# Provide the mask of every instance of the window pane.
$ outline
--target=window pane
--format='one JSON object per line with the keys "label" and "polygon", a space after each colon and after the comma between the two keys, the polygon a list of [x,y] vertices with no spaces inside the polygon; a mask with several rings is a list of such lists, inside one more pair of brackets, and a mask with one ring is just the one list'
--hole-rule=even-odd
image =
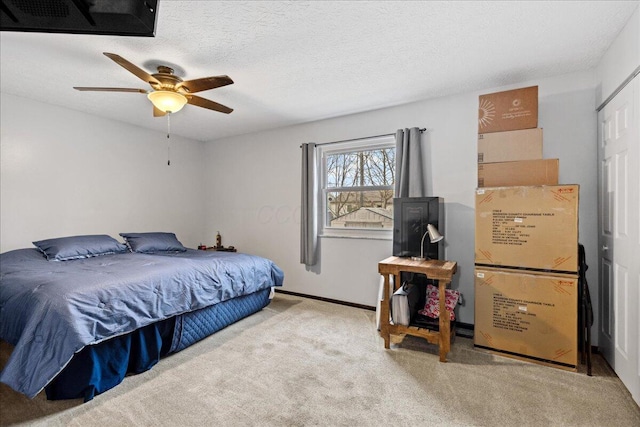
{"label": "window pane", "polygon": [[359,175],[358,158],[356,153],[342,153],[340,154],[327,155],[327,187],[345,187],[359,185]]}
{"label": "window pane", "polygon": [[[323,168],[324,175],[323,179],[324,215],[324,227],[337,235],[349,235],[349,230],[359,229],[358,233],[370,234],[378,237],[382,235],[376,231],[385,230],[385,237],[393,227],[393,203],[395,175],[395,139],[393,135],[382,137],[368,138],[334,146],[322,150]],[[373,233],[368,233],[362,230],[369,230]],[[340,231],[346,230],[347,234]]]}
{"label": "window pane", "polygon": [[388,148],[386,149],[382,149],[370,151],[366,151],[361,153],[364,165],[364,185],[394,185],[395,154],[395,148]]}
{"label": "window pane", "polygon": [[326,216],[327,220],[326,226],[332,227],[349,228],[366,228],[389,229],[393,228],[393,190],[379,190],[375,191],[331,191],[327,192],[326,204],[327,210]]}
{"label": "window pane", "polygon": [[327,188],[359,186],[381,186],[394,184],[395,154],[395,148],[379,149],[326,155]]}

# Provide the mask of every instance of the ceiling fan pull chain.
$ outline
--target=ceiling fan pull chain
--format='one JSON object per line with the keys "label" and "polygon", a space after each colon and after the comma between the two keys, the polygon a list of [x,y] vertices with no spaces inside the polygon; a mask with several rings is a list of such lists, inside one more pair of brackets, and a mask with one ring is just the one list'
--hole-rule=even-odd
{"label": "ceiling fan pull chain", "polygon": [[167,113],[167,135],[168,143],[167,147],[168,153],[168,161],[167,163],[169,167],[170,165],[170,146],[171,142],[170,137],[170,118],[171,112]]}

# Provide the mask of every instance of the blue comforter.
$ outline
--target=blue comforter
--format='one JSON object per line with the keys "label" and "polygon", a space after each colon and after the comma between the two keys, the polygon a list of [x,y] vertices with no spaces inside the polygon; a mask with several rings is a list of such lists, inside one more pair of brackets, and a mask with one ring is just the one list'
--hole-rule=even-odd
{"label": "blue comforter", "polygon": [[162,255],[149,255],[134,253],[106,255],[85,259],[57,262],[47,261],[37,249],[21,249],[0,254],[0,338],[16,346],[0,376],[0,381],[31,398],[38,394],[66,365],[76,352],[87,346],[124,334],[151,323],[274,286],[282,286],[283,272],[271,261],[260,257],[243,254],[189,250],[183,253]]}

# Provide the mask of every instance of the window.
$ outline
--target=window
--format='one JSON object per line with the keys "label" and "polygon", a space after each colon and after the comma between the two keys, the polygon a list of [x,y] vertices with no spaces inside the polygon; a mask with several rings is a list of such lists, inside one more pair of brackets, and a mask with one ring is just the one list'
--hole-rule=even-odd
{"label": "window", "polygon": [[395,136],[386,136],[364,139],[320,147],[321,151],[322,191],[321,200],[323,235],[374,236],[389,238],[393,225],[393,205],[395,174]]}

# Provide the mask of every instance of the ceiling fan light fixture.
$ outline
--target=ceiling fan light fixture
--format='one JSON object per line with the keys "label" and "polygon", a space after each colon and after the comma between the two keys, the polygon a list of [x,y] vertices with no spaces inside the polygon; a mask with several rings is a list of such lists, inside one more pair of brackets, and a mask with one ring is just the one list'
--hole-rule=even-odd
{"label": "ceiling fan light fixture", "polygon": [[205,77],[184,81],[179,77],[175,75],[172,68],[161,65],[157,67],[158,73],[150,74],[122,57],[105,51],[104,55],[152,87],[151,91],[142,89],[132,88],[97,87],[74,87],[74,89],[83,91],[118,92],[140,93],[146,94],[153,105],[153,117],[160,117],[170,113],[178,112],[188,103],[194,106],[227,114],[231,113],[233,109],[226,106],[192,94],[199,92],[233,84],[233,80],[225,75]]}
{"label": "ceiling fan light fixture", "polygon": [[151,92],[147,95],[149,100],[152,102],[155,107],[161,111],[168,113],[175,113],[182,109],[187,102],[187,98],[183,95],[177,92],[161,90]]}

